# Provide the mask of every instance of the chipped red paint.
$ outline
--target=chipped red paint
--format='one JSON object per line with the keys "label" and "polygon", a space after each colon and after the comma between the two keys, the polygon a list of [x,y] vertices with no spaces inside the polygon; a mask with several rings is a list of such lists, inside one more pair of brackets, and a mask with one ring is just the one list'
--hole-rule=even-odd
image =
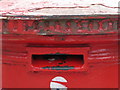
{"label": "chipped red paint", "polygon": [[46,19],[38,20],[3,20],[3,33],[16,34],[29,34],[46,35],[78,35],[82,34],[80,35],[87,34],[103,34],[116,33],[118,32],[117,27],[117,23],[118,19],[116,18],[107,18],[103,19],[99,18],[100,19],[95,20],[97,19],[68,19],[70,20],[66,19],[58,19],[60,20],[52,19],[53,20],[49,19],[45,20]]}

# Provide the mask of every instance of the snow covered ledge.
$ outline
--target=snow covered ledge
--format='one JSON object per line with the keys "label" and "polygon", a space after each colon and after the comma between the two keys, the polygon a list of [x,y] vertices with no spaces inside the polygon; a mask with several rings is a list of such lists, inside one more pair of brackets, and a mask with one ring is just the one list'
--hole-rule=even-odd
{"label": "snow covered ledge", "polygon": [[120,8],[118,4],[119,2],[119,0],[1,0],[0,3],[0,13],[1,17],[3,15],[8,15],[12,16],[19,15],[30,15],[39,16],[43,15],[47,16],[58,15],[103,15],[110,14],[115,15],[119,13],[118,11],[119,11],[118,9]]}

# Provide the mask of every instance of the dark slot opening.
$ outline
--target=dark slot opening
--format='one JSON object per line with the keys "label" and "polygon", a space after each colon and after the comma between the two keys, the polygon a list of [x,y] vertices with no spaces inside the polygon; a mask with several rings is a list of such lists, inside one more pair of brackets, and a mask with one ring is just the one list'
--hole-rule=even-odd
{"label": "dark slot opening", "polygon": [[48,54],[44,55],[32,55],[32,65],[35,67],[39,67],[45,69],[61,70],[66,69],[64,70],[73,69],[76,67],[82,67],[84,63],[84,56],[82,55],[66,55],[62,54],[58,55],[54,54]]}

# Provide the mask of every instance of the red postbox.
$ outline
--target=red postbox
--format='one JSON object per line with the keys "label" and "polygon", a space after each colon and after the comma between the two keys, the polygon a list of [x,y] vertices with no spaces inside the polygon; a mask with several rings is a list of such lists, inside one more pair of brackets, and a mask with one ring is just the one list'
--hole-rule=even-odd
{"label": "red postbox", "polygon": [[[64,15],[25,15],[19,14],[21,15],[15,15],[3,14],[2,17],[2,45],[3,43],[2,52],[2,77],[3,88],[55,88],[59,90],[59,88],[66,88],[64,89],[71,88],[118,88],[118,65],[119,61],[118,54],[118,15],[110,14],[106,14],[100,15],[102,14],[78,15],[79,14],[72,15],[68,13]],[[67,11],[71,12],[79,9],[69,7]],[[61,8],[55,7],[57,8],[49,8],[52,9],[58,10]],[[100,4],[101,8],[106,6]],[[61,12],[66,10],[61,9]],[[31,13],[32,10],[34,9],[28,11]],[[45,9],[48,10],[48,8]],[[18,12],[21,13],[21,11]]]}

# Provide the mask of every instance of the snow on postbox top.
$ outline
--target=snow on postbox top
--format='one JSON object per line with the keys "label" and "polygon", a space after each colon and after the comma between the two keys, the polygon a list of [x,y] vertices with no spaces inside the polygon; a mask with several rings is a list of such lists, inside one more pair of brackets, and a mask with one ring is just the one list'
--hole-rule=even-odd
{"label": "snow on postbox top", "polygon": [[118,8],[119,9],[120,8],[119,5],[119,0],[0,0],[0,13],[1,17],[3,15],[10,16],[23,15],[21,16],[28,15],[41,16],[41,15],[45,16],[60,15],[95,15],[118,14],[119,12]]}

